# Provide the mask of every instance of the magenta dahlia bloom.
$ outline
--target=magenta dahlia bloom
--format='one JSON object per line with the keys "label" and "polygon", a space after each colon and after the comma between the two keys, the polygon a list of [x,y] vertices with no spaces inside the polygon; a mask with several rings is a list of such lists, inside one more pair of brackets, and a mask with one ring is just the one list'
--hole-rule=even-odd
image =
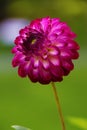
{"label": "magenta dahlia bloom", "polygon": [[63,77],[64,76],[68,75],[71,70],[73,70],[74,66],[74,65],[72,62],[73,59],[77,59],[79,56],[77,50],[79,50],[79,46],[74,40],[74,39],[76,36],[77,35],[73,33],[66,23],[60,21],[59,18],[55,18],[45,17],[47,18],[43,18],[37,19],[31,22],[30,25],[26,26],[25,28],[20,30],[19,35],[15,40],[15,46],[12,50],[12,54],[13,52],[15,55],[12,61],[13,68],[14,67],[18,66],[18,72],[19,76],[24,77],[28,76],[31,80],[33,82],[39,82],[42,84],[47,84],[53,81],[53,82],[62,81]]}

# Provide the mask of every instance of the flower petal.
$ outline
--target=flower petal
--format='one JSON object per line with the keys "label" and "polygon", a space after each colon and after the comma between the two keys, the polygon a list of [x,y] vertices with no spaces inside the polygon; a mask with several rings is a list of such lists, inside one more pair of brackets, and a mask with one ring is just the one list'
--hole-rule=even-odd
{"label": "flower petal", "polygon": [[16,54],[13,59],[12,62],[12,66],[15,67],[19,65],[19,64],[24,62],[25,56],[20,53],[18,54]]}
{"label": "flower petal", "polygon": [[18,72],[19,76],[24,77],[26,77],[28,73],[29,65],[30,67],[30,62],[26,62],[28,63],[25,62],[21,64],[20,63],[18,70]]}
{"label": "flower petal", "polygon": [[49,26],[50,22],[50,17],[45,17],[47,18],[42,18],[40,22],[41,25],[41,29],[45,32],[46,32]]}
{"label": "flower petal", "polygon": [[39,82],[43,84],[47,84],[51,82],[51,75],[49,71],[50,70],[45,70],[42,66],[41,64],[39,67]]}

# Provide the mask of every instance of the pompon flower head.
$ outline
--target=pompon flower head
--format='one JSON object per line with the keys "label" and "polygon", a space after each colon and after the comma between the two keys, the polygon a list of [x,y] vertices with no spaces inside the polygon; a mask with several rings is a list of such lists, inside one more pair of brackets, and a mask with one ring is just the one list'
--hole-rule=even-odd
{"label": "pompon flower head", "polygon": [[12,54],[13,52],[15,55],[12,61],[13,68],[14,67],[18,66],[18,72],[19,76],[24,77],[28,76],[31,80],[33,82],[39,82],[42,84],[47,84],[51,82],[52,81],[53,82],[62,81],[63,77],[69,74],[72,69],[73,71],[74,65],[72,62],[73,59],[77,59],[79,56],[78,52],[77,51],[79,50],[79,46],[74,40],[74,39],[76,36],[77,35],[73,33],[69,27],[65,22],[61,22],[59,18],[55,18],[45,17],[47,18],[43,18],[37,19],[33,21],[27,26],[19,31],[19,36],[17,36],[14,42],[15,42],[15,46],[12,50]]}

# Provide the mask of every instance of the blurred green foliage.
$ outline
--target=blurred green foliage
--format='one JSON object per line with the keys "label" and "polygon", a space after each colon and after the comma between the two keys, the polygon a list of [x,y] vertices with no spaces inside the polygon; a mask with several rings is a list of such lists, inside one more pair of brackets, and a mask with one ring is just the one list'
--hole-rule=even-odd
{"label": "blurred green foliage", "polygon": [[68,119],[70,123],[78,127],[79,128],[81,128],[83,130],[87,130],[87,119],[86,119],[79,117],[69,117]]}
{"label": "blurred green foliage", "polygon": [[16,130],[31,130],[28,128],[26,128],[22,126],[14,125],[11,127],[14,128]]}
{"label": "blurred green foliage", "polygon": [[49,15],[52,17],[60,17],[60,16],[64,17],[68,16],[68,17],[72,16],[71,17],[79,15],[83,15],[87,14],[86,9],[87,5],[87,1],[79,0],[65,0],[67,1],[61,0],[62,1],[58,0],[11,0],[13,1],[9,0],[5,1],[6,0],[1,0],[0,1],[2,1],[3,7],[5,7],[5,11],[4,12],[6,11],[7,13],[5,14],[9,17],[23,17],[31,19],[31,18],[42,17]]}

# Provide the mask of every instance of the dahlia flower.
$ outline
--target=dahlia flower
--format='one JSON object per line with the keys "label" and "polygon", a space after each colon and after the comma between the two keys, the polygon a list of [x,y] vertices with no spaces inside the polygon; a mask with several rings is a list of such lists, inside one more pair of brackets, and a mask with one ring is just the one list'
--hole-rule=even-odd
{"label": "dahlia flower", "polygon": [[77,51],[79,50],[79,46],[74,39],[76,36],[76,34],[72,32],[68,25],[64,22],[61,22],[59,18],[55,18],[45,17],[47,18],[42,18],[34,20],[27,26],[19,31],[19,36],[17,36],[14,42],[15,42],[15,45],[13,49],[12,48],[12,53],[14,53],[15,54],[13,59],[12,62],[13,67],[19,66],[18,67],[18,72],[19,76],[24,77],[28,76],[31,80],[33,82],[39,82],[42,84],[47,84],[51,82],[51,81],[54,82],[60,81],[59,82],[63,80],[63,76],[65,76],[69,74],[72,69],[73,71],[74,65],[72,62],[73,59],[77,59],[79,56],[78,52]]}

